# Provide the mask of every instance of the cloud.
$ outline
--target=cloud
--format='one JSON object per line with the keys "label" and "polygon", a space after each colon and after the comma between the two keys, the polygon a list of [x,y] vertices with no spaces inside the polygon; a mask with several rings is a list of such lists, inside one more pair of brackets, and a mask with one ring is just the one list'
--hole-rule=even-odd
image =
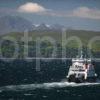
{"label": "cloud", "polygon": [[27,3],[20,6],[19,5],[18,12],[30,13],[34,13],[43,12],[47,11],[47,9],[37,3],[27,2]]}
{"label": "cloud", "polygon": [[94,9],[86,7],[78,7],[74,9],[69,11],[64,11],[66,10],[62,11],[54,11],[52,10],[48,12],[42,13],[43,14],[51,16],[60,17],[65,17],[66,18],[70,17],[74,17],[78,18],[76,17],[81,18],[95,19],[99,19],[100,21],[100,9]]}
{"label": "cloud", "polygon": [[67,11],[63,10],[65,11],[55,11],[53,10],[42,13],[40,14],[48,15],[49,16],[62,17],[69,18],[67,17],[72,17],[76,18],[74,17],[78,18],[82,18],[95,19],[99,19],[100,21],[100,9],[96,9],[85,7],[78,7],[74,9],[69,11],[65,10]]}
{"label": "cloud", "polygon": [[29,2],[26,3],[18,7],[17,11],[19,12],[30,13],[36,13],[40,15],[44,15],[58,17],[67,17],[65,18],[70,17],[76,17],[81,18],[96,19],[100,19],[100,9],[96,9],[85,7],[86,6],[74,8],[73,10],[68,11],[64,9],[63,11],[58,11],[50,10],[49,8],[49,10],[44,7],[41,5],[37,3]]}
{"label": "cloud", "polygon": [[79,7],[75,9],[74,9],[71,14],[71,16],[76,17],[85,18],[96,19],[100,19],[100,10],[98,9],[93,9],[86,7]]}
{"label": "cloud", "polygon": [[54,16],[58,17],[56,16],[61,17],[67,17],[65,18],[70,17],[74,17],[78,18],[76,17],[81,18],[95,19],[99,19],[100,21],[100,9],[96,9],[85,7],[78,7],[74,9],[73,10],[60,12],[54,11],[56,12],[52,11],[54,12],[47,12],[48,15]]}

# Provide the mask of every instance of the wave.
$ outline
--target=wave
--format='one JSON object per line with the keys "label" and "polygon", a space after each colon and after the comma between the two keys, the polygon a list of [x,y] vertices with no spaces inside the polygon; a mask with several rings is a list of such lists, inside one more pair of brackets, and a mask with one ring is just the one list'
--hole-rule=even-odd
{"label": "wave", "polygon": [[8,86],[0,87],[0,92],[5,91],[20,91],[29,90],[42,89],[47,89],[58,88],[71,87],[76,87],[83,86],[87,86],[100,85],[100,82],[92,83],[78,83],[70,82],[72,83],[66,82],[53,82],[51,83],[36,84],[32,84],[20,85],[12,85]]}

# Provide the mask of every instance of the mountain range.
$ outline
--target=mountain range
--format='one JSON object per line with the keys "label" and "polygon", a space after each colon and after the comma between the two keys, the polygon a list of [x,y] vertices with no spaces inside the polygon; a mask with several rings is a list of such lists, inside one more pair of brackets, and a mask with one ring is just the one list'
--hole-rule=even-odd
{"label": "mountain range", "polygon": [[42,30],[42,31],[47,30],[58,30],[58,31],[62,29],[64,26],[58,24],[50,25],[43,23],[37,25],[32,23],[28,20],[22,17],[16,16],[4,16],[0,17],[0,35],[12,32],[24,32],[26,30],[30,31],[35,30],[39,31]]}
{"label": "mountain range", "polygon": [[17,16],[2,16],[4,17],[0,17],[0,35],[12,32],[22,32],[26,30],[32,30],[33,29],[32,24],[32,23],[25,19],[21,17]]}

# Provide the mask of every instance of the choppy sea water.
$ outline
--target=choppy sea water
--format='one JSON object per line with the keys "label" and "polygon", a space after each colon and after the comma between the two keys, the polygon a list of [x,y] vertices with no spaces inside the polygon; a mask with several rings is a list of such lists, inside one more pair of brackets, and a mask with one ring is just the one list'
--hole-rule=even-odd
{"label": "choppy sea water", "polygon": [[77,84],[77,83],[59,82],[54,82],[50,83],[46,83],[38,84],[34,84],[18,85],[13,85],[0,87],[0,100],[90,100],[88,99],[93,100],[100,100],[100,82],[92,83],[81,83]]}

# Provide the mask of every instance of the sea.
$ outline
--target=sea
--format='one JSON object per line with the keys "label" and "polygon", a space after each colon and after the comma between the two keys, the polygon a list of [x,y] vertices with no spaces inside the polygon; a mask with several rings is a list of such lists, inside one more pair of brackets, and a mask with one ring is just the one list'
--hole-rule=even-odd
{"label": "sea", "polygon": [[100,100],[100,82],[92,83],[76,83],[60,82],[53,82],[51,83],[47,83],[37,84],[33,84],[17,85],[13,85],[0,87],[0,100]]}
{"label": "sea", "polygon": [[[13,63],[13,67],[12,69],[12,64],[10,63],[5,64],[5,67],[3,63],[1,67],[0,68],[2,69],[0,73],[5,77],[0,77],[0,84],[2,83],[2,85],[0,85],[0,96],[0,100],[100,100],[100,81],[98,80],[97,82],[93,83],[87,83],[89,82],[81,83],[74,83],[72,82],[70,83],[66,81],[56,81],[48,82],[50,81],[38,83],[33,83],[27,82],[23,84],[21,80],[24,79],[23,73],[22,75],[21,72],[26,73],[26,76],[24,76],[28,78],[27,76],[30,75],[30,76],[34,74],[29,71],[33,71],[31,67],[32,64],[33,67],[34,61],[30,66],[28,62],[28,64],[24,62],[25,63],[19,62],[18,61]],[[65,72],[67,71],[61,68],[63,68],[63,64],[59,64],[60,61],[59,61],[55,64],[55,62],[50,63],[50,67],[50,68],[49,68],[49,65],[46,65],[45,66],[48,66],[49,69],[47,70],[48,71],[43,73],[40,75],[45,74],[43,77],[39,77],[41,78],[45,78],[43,80],[47,79],[50,80],[50,75],[51,75],[52,78],[52,74],[53,72],[53,77],[58,78],[62,76],[62,75],[65,77],[66,73],[64,75],[63,74],[64,70]],[[96,63],[97,67],[96,72],[100,73],[99,72],[99,64]],[[15,85],[12,81],[18,81],[20,84]],[[51,69],[53,69],[52,73],[51,71],[50,74],[49,72],[50,70]],[[54,71],[54,69],[55,65],[56,66],[59,66],[57,67],[55,69]],[[8,84],[9,82],[13,83],[14,84]],[[30,80],[26,80],[29,81],[33,79],[33,75],[32,78]],[[49,73],[49,76],[44,76],[47,75]],[[44,66],[43,63],[42,62],[42,66]],[[6,69],[8,68],[8,65],[10,69]],[[59,70],[58,69],[57,71],[58,67],[60,68]],[[7,85],[5,82],[8,82]],[[65,68],[66,70],[66,66],[65,64]],[[5,85],[3,85],[3,83],[5,83]],[[30,73],[27,74],[27,72],[28,72]],[[13,75],[12,76],[12,77],[9,76]],[[52,66],[54,66],[54,67],[51,67]],[[17,65],[18,63],[18,67]],[[26,64],[26,68],[25,66]],[[58,70],[59,72],[58,74]],[[5,75],[7,76],[4,76]]]}

